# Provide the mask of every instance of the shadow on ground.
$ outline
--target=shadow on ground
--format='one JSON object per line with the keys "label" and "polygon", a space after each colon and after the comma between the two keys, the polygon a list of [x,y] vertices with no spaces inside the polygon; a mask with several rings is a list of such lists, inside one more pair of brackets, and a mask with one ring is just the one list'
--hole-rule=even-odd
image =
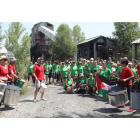
{"label": "shadow on ground", "polygon": [[6,107],[8,108],[2,107],[4,108],[0,108],[0,111],[4,111],[13,110],[16,108],[10,107]]}
{"label": "shadow on ground", "polygon": [[22,100],[19,102],[33,102],[33,100]]}

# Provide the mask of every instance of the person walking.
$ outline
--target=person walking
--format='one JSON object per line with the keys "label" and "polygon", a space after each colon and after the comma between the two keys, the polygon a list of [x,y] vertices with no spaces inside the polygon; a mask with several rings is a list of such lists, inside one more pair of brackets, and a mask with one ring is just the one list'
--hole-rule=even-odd
{"label": "person walking", "polygon": [[32,74],[34,66],[32,61],[31,60],[30,65],[29,64],[27,68],[28,74],[28,83],[30,81],[30,77],[32,77],[33,84],[34,82],[34,76]]}
{"label": "person walking", "polygon": [[[38,92],[41,87],[41,84],[44,83],[45,84],[44,76],[44,72],[46,72],[46,70],[42,64],[41,63],[41,58],[40,56],[37,60],[37,64],[38,62],[37,66],[36,64],[33,70],[33,75],[35,78],[35,83],[36,89],[34,95],[34,101],[36,104],[37,100],[36,101],[37,94]],[[41,94],[41,100],[47,101],[46,100],[44,97],[44,90]]]}
{"label": "person walking", "polygon": [[49,72],[49,67],[48,62],[47,60],[45,64],[44,65],[45,70],[46,68],[45,77],[45,83],[47,86],[48,82]]}

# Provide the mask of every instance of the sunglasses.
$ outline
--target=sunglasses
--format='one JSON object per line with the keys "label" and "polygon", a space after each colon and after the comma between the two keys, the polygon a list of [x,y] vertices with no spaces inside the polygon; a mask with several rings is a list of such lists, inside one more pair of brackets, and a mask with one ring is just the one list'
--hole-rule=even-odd
{"label": "sunglasses", "polygon": [[5,61],[7,61],[7,59],[2,59]]}
{"label": "sunglasses", "polygon": [[90,75],[88,76],[92,76],[94,75]]}

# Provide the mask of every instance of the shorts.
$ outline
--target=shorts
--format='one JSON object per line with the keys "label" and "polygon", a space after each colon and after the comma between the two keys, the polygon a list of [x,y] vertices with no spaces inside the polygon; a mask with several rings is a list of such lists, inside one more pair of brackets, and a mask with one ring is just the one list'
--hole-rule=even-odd
{"label": "shorts", "polygon": [[58,73],[56,72],[53,73],[53,78],[56,79],[57,79]]}
{"label": "shorts", "polygon": [[67,77],[63,77],[62,79],[67,79]]}
{"label": "shorts", "polygon": [[35,83],[36,88],[40,88],[42,83],[46,83],[45,82],[44,80],[36,80]]}
{"label": "shorts", "polygon": [[[66,90],[67,89],[67,85],[64,89]],[[72,86],[71,84],[70,86]]]}
{"label": "shorts", "polygon": [[52,73],[49,73],[49,78],[53,77],[52,76]]}
{"label": "shorts", "polygon": [[46,74],[44,75],[48,75],[50,74]]}
{"label": "shorts", "polygon": [[32,75],[32,73],[28,73],[28,75]]}

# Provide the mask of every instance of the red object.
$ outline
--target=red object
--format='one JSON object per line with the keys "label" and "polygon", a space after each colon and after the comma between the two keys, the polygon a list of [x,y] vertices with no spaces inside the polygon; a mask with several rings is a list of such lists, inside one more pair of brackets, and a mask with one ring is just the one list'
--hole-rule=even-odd
{"label": "red object", "polygon": [[97,74],[96,75],[97,87],[97,91],[98,91],[103,88],[105,87],[105,86],[101,80],[99,78]]}
{"label": "red object", "polygon": [[14,77],[11,73],[10,75],[10,71],[13,71],[15,75],[17,73],[16,70],[15,65],[14,64],[10,64],[8,65],[9,75],[10,77]]}
{"label": "red object", "polygon": [[118,108],[125,108],[125,105],[121,106],[116,107]]}
{"label": "red object", "polygon": [[140,77],[140,62],[137,66],[137,70]]}
{"label": "red object", "polygon": [[6,66],[6,70],[1,64],[0,67],[0,76],[3,77],[7,77],[8,72],[9,74],[8,67],[9,66]]}
{"label": "red object", "polygon": [[126,111],[128,112],[133,112],[134,110],[135,109],[131,109],[131,108]]}
{"label": "red object", "polygon": [[36,64],[34,68],[35,72],[36,77],[37,75],[38,80],[44,80],[44,73],[46,70],[43,65],[41,65],[37,64],[37,66]]}
{"label": "red object", "polygon": [[[131,77],[133,74],[132,70],[128,67],[124,68],[122,68],[120,75],[121,79],[125,79]],[[125,86],[128,85],[132,85],[132,80],[128,80],[130,81],[122,82],[121,81],[121,85]]]}

